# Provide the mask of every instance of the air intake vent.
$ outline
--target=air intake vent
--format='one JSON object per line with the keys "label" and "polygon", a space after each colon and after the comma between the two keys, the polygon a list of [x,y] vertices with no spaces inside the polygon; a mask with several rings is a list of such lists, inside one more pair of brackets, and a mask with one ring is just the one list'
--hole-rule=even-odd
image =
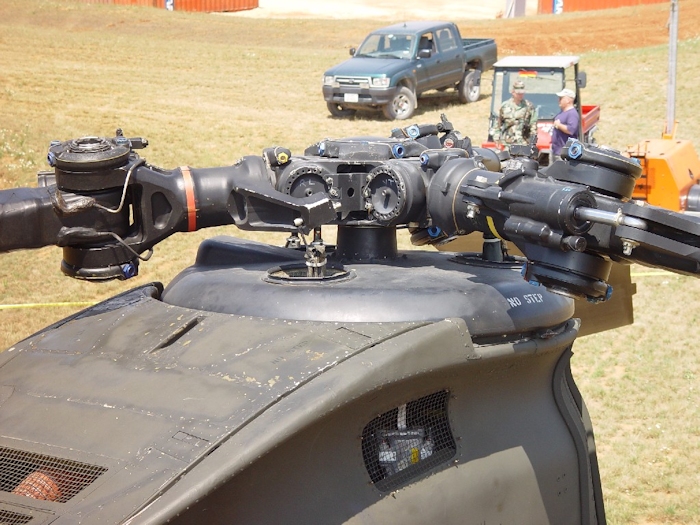
{"label": "air intake vent", "polygon": [[[60,458],[3,447],[0,447],[0,490],[35,499],[63,503],[68,501],[86,487],[92,483],[108,469],[103,467]],[[7,523],[27,523],[8,521]],[[0,520],[0,525],[6,523]]]}
{"label": "air intake vent", "polygon": [[29,523],[33,518],[27,515],[9,511],[0,509],[0,525],[24,525]]}
{"label": "air intake vent", "polygon": [[363,456],[368,473],[372,481],[379,490],[386,491],[393,490],[409,482],[434,467],[451,459],[456,453],[455,442],[449,425],[447,409],[448,391],[441,391],[410,402],[388,411],[369,422],[363,430],[362,443]]}

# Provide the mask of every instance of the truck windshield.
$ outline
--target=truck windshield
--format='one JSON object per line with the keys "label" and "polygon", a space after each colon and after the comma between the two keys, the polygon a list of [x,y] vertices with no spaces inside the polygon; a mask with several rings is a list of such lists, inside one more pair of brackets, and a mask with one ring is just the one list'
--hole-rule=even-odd
{"label": "truck windshield", "polygon": [[404,35],[377,33],[372,33],[364,41],[355,55],[357,57],[379,57],[408,58],[411,56],[411,52],[414,36],[412,35]]}
{"label": "truck windshield", "polygon": [[522,81],[525,86],[525,99],[530,101],[538,110],[538,120],[552,120],[559,111],[557,92],[561,91],[565,85],[563,71],[529,71],[521,70],[519,71],[500,71],[495,74],[494,90],[492,100],[492,114],[497,115],[500,105],[511,96],[512,86],[515,81]]}

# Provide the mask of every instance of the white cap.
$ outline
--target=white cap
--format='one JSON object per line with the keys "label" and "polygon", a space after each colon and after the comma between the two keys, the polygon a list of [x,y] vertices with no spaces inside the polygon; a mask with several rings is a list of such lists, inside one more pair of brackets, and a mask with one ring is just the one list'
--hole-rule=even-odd
{"label": "white cap", "polygon": [[561,91],[555,94],[559,97],[562,97],[566,96],[575,99],[575,94],[573,90],[566,88]]}

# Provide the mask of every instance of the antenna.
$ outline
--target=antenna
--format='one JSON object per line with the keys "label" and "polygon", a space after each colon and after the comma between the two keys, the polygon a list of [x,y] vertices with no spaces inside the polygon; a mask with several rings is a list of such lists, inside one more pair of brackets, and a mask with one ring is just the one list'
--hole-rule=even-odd
{"label": "antenna", "polygon": [[664,138],[672,138],[675,134],[675,129],[676,125],[675,118],[675,102],[676,80],[677,52],[678,22],[678,0],[671,0],[670,4],[671,8],[669,20],[669,63],[668,74],[667,97],[667,107],[666,128],[664,132]]}

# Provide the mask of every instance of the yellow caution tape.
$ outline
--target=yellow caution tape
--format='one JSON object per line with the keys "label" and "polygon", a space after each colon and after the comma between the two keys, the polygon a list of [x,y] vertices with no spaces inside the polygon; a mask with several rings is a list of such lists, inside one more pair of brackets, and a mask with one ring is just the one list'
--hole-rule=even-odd
{"label": "yellow caution tape", "polygon": [[494,236],[499,239],[504,240],[499,234],[497,231],[495,224],[492,217],[487,215],[486,219],[489,229]]}
{"label": "yellow caution tape", "polygon": [[91,306],[98,303],[94,301],[85,301],[81,302],[67,302],[45,303],[32,303],[14,304],[10,304],[0,305],[0,310],[6,310],[28,308],[53,307],[63,307],[86,306]]}

